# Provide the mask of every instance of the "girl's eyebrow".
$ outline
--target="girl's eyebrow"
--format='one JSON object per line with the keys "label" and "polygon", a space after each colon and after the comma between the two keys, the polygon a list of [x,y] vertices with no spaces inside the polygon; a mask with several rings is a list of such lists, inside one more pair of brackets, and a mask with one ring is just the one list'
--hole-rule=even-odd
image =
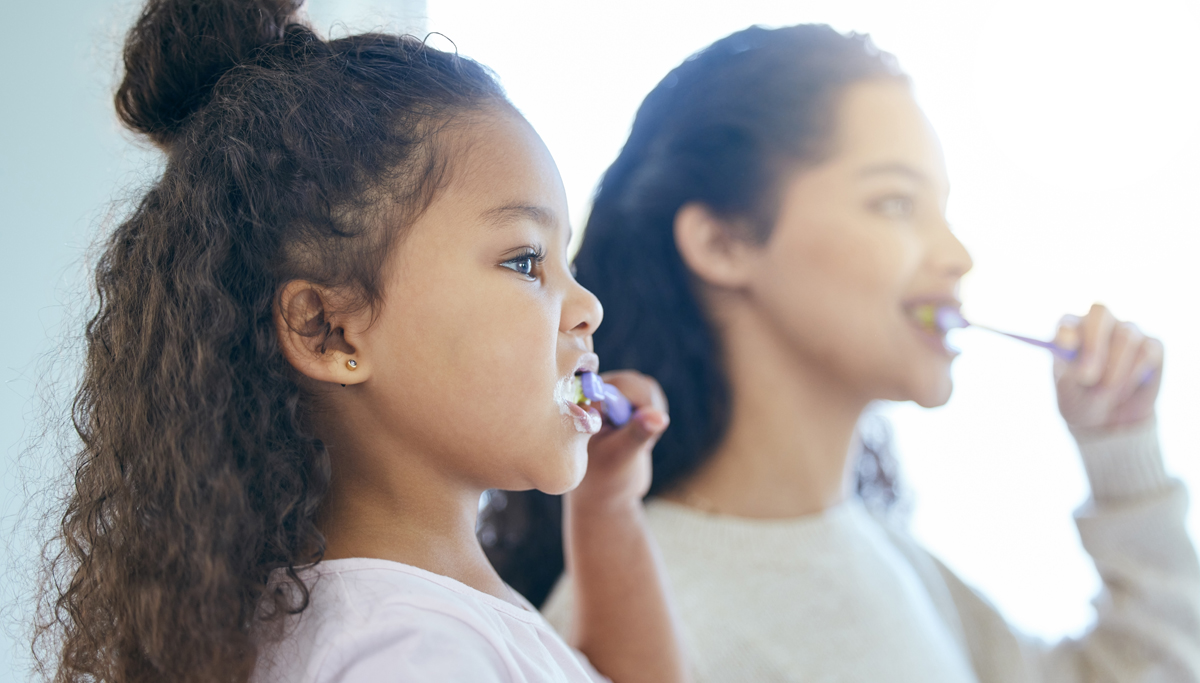
{"label": "girl's eyebrow", "polygon": [[560,224],[554,212],[546,207],[527,204],[508,204],[483,211],[481,217],[495,227],[506,227],[516,222],[524,220],[531,221],[549,230],[557,229]]}

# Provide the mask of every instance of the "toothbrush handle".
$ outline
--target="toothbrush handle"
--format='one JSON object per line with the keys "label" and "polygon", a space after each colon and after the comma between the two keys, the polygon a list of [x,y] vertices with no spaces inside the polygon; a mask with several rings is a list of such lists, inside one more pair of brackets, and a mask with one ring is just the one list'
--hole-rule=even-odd
{"label": "toothbrush handle", "polygon": [[1063,360],[1070,361],[1075,359],[1077,355],[1077,351],[1063,348],[1052,342],[1032,338],[1005,332],[1000,333],[1011,338],[1048,350],[1057,357]]}
{"label": "toothbrush handle", "polygon": [[615,426],[620,427],[624,426],[629,420],[633,412],[631,403],[621,392],[611,385],[606,383],[604,386],[604,403],[605,413],[608,418]]}
{"label": "toothbrush handle", "polygon": [[[1078,354],[1077,350],[1066,349],[1052,342],[1023,336],[985,326],[972,324],[972,326],[987,330],[1035,346],[1049,350],[1052,354],[1061,359],[1069,362],[1075,360]],[[1154,378],[1157,372],[1154,368],[1145,372],[1139,381],[1139,385],[1144,385]]]}
{"label": "toothbrush handle", "polygon": [[584,372],[580,377],[580,386],[584,397],[591,401],[601,403],[603,407],[603,413],[614,426],[621,427],[629,421],[633,411],[631,403],[618,389],[604,382],[600,375],[590,372]]}

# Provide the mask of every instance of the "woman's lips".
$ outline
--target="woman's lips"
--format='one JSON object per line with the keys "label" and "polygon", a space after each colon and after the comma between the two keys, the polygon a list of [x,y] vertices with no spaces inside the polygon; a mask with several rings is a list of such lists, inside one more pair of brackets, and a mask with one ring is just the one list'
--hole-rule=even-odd
{"label": "woman's lips", "polygon": [[908,318],[909,323],[914,332],[923,343],[942,355],[948,356],[952,358],[959,355],[960,351],[948,343],[945,332],[932,330],[915,320]]}
{"label": "woman's lips", "polygon": [[960,354],[959,350],[948,344],[945,331],[929,320],[925,320],[918,314],[921,310],[930,307],[952,307],[956,309],[962,305],[957,299],[938,296],[924,297],[906,302],[903,306],[904,316],[922,342],[941,354],[952,358]]}

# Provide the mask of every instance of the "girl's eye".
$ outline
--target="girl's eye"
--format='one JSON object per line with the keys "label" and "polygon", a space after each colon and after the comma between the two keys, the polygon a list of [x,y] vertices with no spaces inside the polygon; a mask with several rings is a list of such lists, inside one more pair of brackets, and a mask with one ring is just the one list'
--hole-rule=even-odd
{"label": "girl's eye", "polygon": [[530,251],[514,257],[502,263],[501,265],[526,277],[532,278],[539,264],[544,260],[544,256],[540,252]]}
{"label": "girl's eye", "polygon": [[880,200],[874,203],[873,207],[876,212],[888,218],[897,219],[905,219],[910,217],[913,213],[913,202],[911,198],[903,196],[892,196]]}
{"label": "girl's eye", "polygon": [[534,267],[534,259],[531,257],[523,257],[510,261],[507,265],[513,270],[524,275],[531,275]]}

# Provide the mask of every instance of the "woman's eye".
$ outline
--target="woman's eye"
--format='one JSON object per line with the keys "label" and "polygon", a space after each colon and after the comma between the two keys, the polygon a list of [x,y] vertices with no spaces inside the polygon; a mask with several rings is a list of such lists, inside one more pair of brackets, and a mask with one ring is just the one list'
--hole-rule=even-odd
{"label": "woman's eye", "polygon": [[888,197],[878,201],[874,205],[875,210],[879,213],[889,218],[898,219],[909,218],[913,212],[913,203],[912,199],[908,197],[897,196],[895,197]]}

